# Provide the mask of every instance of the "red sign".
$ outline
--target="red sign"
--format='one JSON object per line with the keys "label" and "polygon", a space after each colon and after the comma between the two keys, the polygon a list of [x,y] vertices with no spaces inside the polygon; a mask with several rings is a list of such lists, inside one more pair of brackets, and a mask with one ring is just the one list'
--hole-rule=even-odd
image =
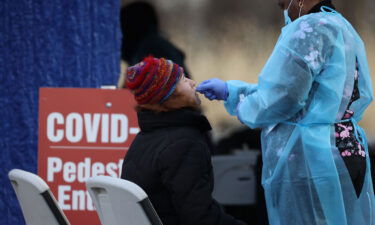
{"label": "red sign", "polygon": [[86,188],[85,182],[90,176],[106,175],[116,177],[120,176],[123,159],[129,147],[135,136],[139,131],[136,114],[134,109],[135,103],[133,96],[126,90],[81,89],[69,88],[41,88],[39,100],[39,136],[38,159],[38,174],[47,182],[61,207],[64,211],[72,225],[79,224],[101,225]]}

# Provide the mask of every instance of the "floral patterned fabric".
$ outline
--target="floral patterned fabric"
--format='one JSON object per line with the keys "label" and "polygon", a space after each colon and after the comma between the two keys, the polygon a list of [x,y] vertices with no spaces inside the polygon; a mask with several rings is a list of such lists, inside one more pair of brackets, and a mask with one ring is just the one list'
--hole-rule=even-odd
{"label": "floral patterned fabric", "polygon": [[[351,121],[347,121],[349,122],[344,122],[335,124],[335,128],[336,144],[337,147],[340,151],[342,157],[352,157],[356,156],[365,157],[366,155],[364,148],[356,138],[355,133],[354,127]],[[354,112],[349,109],[352,103],[360,98],[360,95],[358,87],[358,77],[359,79],[358,63],[357,63],[353,93],[350,102],[344,115],[342,120],[346,120],[350,119],[354,116]]]}
{"label": "floral patterned fabric", "polygon": [[[359,197],[363,186],[366,169],[366,163],[365,159],[366,155],[365,149],[357,138],[358,137],[362,142],[362,138],[360,135],[356,136],[355,132],[355,128],[352,122],[348,121],[349,122],[341,122],[335,124],[335,128],[336,146],[344,160],[346,166],[348,170],[351,177],[352,182],[356,191],[357,197]],[[360,98],[360,93],[358,88],[359,70],[357,61],[356,65],[356,69],[354,79],[354,86],[351,98],[345,113],[341,120],[349,120],[354,116],[354,112],[350,108],[353,102]]]}

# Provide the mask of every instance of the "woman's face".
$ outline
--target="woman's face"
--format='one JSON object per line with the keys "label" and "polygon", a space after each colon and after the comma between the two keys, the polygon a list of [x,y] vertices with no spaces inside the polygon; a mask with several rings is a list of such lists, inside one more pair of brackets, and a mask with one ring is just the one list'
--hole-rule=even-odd
{"label": "woman's face", "polygon": [[[290,5],[288,12],[288,14],[292,21],[296,20],[299,16],[299,8],[300,10],[299,3],[301,1],[297,0],[277,0],[278,2],[279,7],[283,10],[284,10],[288,9],[289,4]],[[307,2],[306,0],[304,1]]]}
{"label": "woman's face", "polygon": [[192,107],[196,108],[200,106],[201,102],[195,89],[196,83],[196,82],[183,76],[182,76],[176,87],[174,92],[172,95],[163,105],[169,108],[174,109],[182,108],[187,107]]}
{"label": "woman's face", "polygon": [[283,10],[285,10],[289,7],[288,14],[292,21],[296,20],[297,19],[301,16],[308,14],[311,9],[317,4],[323,0],[277,0],[278,2],[279,7]]}

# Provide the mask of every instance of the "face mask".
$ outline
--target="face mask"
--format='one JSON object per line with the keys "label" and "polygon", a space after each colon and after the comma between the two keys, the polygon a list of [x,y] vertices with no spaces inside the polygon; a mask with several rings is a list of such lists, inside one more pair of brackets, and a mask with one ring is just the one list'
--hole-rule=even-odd
{"label": "face mask", "polygon": [[288,14],[289,9],[291,6],[294,0],[291,0],[287,9],[284,10],[284,14],[285,24],[286,25],[290,24],[292,21]]}

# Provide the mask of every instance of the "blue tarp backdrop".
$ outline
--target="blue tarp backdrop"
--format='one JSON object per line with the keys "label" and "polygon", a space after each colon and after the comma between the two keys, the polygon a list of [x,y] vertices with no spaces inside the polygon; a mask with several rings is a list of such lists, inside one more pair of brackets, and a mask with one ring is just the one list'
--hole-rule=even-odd
{"label": "blue tarp backdrop", "polygon": [[38,99],[38,87],[97,87],[110,84],[115,85],[120,71],[120,41],[121,35],[119,27],[119,0],[1,0],[0,7],[0,146],[0,161],[1,165],[0,182],[0,225],[12,225],[25,224],[15,195],[7,176],[10,169],[18,168],[37,173]]}

